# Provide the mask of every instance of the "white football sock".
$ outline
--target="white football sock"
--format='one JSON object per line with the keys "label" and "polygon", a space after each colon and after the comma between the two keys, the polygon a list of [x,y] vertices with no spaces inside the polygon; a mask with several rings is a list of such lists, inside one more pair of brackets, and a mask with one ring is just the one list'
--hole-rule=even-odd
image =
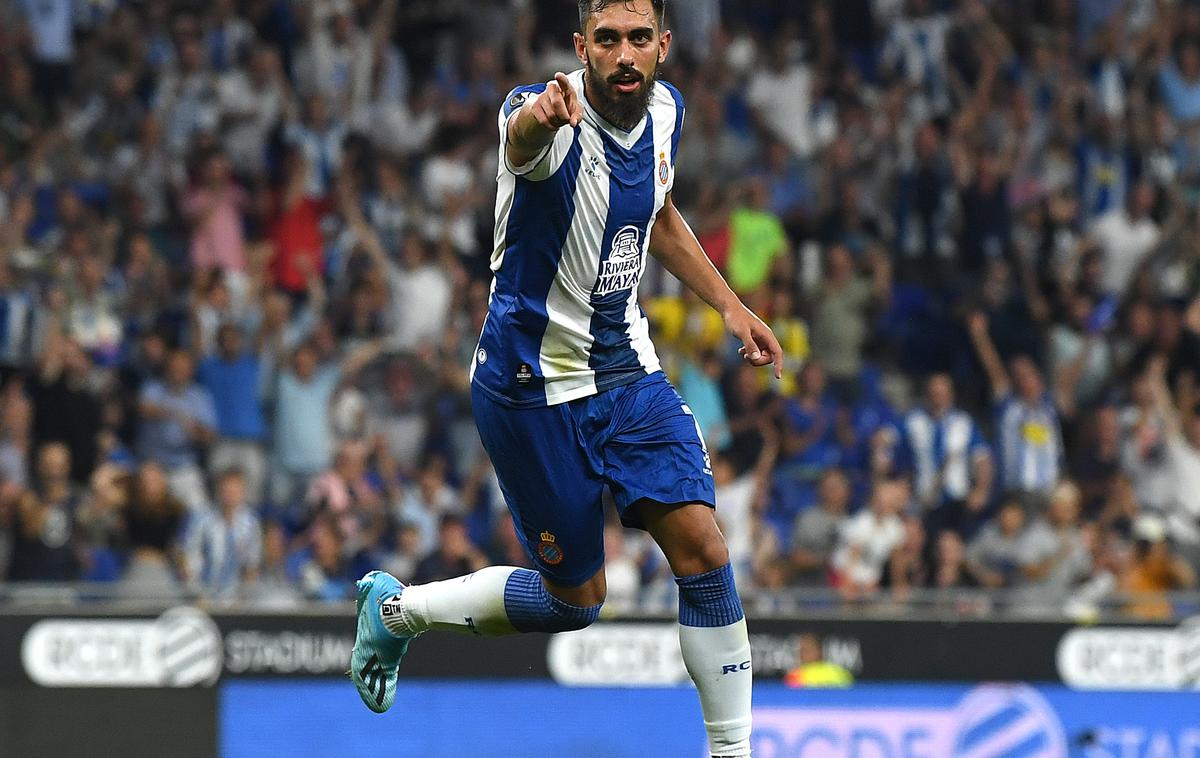
{"label": "white football sock", "polygon": [[405,636],[413,636],[432,629],[464,632],[490,636],[513,634],[517,631],[510,622],[505,608],[505,590],[509,577],[518,569],[502,566],[493,566],[458,578],[421,585],[409,585],[398,597],[385,601],[383,617],[386,628],[394,634]]}
{"label": "white football sock", "polygon": [[698,690],[712,756],[750,756],[752,682],[751,653],[745,618],[732,624],[718,627],[680,626],[679,631],[681,650],[686,667]]}

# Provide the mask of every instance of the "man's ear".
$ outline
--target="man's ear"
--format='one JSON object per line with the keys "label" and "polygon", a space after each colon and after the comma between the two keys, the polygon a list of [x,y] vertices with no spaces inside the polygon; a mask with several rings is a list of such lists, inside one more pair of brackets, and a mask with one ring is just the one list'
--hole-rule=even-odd
{"label": "man's ear", "polygon": [[658,64],[664,64],[667,58],[672,39],[672,34],[670,30],[664,30],[660,37],[660,48],[658,58]]}
{"label": "man's ear", "polygon": [[582,33],[575,32],[573,36],[576,56],[585,66],[588,64],[588,59],[586,47],[586,40]]}

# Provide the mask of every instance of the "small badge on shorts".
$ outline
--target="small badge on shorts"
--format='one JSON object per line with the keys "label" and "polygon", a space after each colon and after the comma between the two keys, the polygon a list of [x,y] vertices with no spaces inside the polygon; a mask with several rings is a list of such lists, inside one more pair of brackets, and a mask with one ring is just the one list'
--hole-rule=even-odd
{"label": "small badge on shorts", "polygon": [[537,552],[540,559],[545,563],[549,565],[557,565],[563,561],[564,554],[561,548],[557,545],[555,535],[544,530],[540,535],[540,541],[537,548]]}
{"label": "small badge on shorts", "polygon": [[532,368],[529,363],[521,363],[516,374],[516,378],[517,384],[522,385],[529,384],[533,377]]}

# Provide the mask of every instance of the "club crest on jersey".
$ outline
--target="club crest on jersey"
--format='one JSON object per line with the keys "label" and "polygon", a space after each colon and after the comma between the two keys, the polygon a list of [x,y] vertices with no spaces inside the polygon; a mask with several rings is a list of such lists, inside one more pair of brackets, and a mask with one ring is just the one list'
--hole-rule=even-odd
{"label": "club crest on jersey", "polygon": [[520,92],[512,95],[508,104],[510,110],[514,111],[523,106],[528,99],[534,94],[530,92]]}
{"label": "club crest on jersey", "polygon": [[638,227],[630,225],[622,228],[614,235],[610,255],[602,262],[599,276],[594,291],[594,296],[602,296],[631,288],[637,285],[640,276],[642,264],[641,255],[641,231]]}
{"label": "club crest on jersey", "polygon": [[665,153],[660,153],[660,161],[658,169],[658,174],[660,183],[665,186],[669,180],[669,165],[666,159]]}

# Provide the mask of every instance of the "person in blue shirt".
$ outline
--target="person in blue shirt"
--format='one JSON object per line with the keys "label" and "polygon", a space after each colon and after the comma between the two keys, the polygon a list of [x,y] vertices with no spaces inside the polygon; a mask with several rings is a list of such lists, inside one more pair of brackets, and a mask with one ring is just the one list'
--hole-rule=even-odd
{"label": "person in blue shirt", "polygon": [[787,403],[784,409],[784,462],[821,469],[837,464],[842,456],[838,438],[839,406],[826,389],[826,377],[821,362],[810,359],[799,372],[800,388],[798,395]]}
{"label": "person in blue shirt", "polygon": [[199,383],[211,394],[215,406],[217,439],[209,454],[209,470],[219,472],[236,467],[244,475],[247,501],[253,505],[262,504],[267,470],[267,459],[264,444],[267,434],[267,426],[262,407],[260,388],[261,361],[255,353],[245,350],[243,334],[235,324],[224,324],[217,332],[217,352],[202,359],[198,372]]}
{"label": "person in blue shirt", "polygon": [[217,419],[212,397],[208,390],[194,382],[195,369],[193,358],[187,351],[177,350],[167,358],[164,380],[153,380],[144,385],[139,398],[139,415],[141,419],[137,449],[140,460],[159,463],[167,473],[172,493],[191,510],[207,506],[208,497],[200,462],[204,448],[215,440]]}

